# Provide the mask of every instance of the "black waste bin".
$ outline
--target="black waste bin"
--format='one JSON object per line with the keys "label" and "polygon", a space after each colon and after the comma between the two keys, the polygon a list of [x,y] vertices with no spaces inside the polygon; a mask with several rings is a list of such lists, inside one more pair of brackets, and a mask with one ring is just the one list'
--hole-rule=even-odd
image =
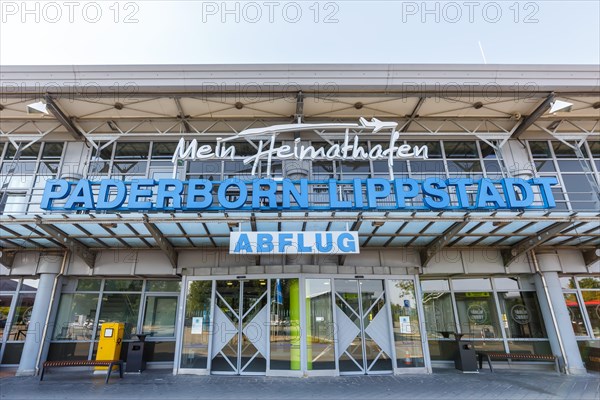
{"label": "black waste bin", "polygon": [[135,336],[138,336],[138,341],[130,342],[128,347],[127,360],[125,364],[125,372],[132,373],[140,373],[146,369],[146,355],[145,346],[146,348],[145,338],[147,335],[140,334]]}
{"label": "black waste bin", "polygon": [[455,364],[455,368],[464,372],[474,373],[478,373],[478,368],[476,355],[476,351],[472,343],[472,342],[461,340],[463,335],[459,334],[455,334],[455,341],[456,345],[455,358],[454,360]]}

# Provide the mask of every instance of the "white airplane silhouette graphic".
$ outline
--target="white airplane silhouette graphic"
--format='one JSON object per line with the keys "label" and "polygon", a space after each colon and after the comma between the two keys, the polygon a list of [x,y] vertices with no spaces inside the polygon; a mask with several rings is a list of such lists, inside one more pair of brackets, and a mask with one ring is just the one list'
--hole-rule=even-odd
{"label": "white airplane silhouette graphic", "polygon": [[394,122],[383,122],[373,117],[370,122],[362,117],[359,119],[361,124],[351,123],[322,123],[308,124],[300,123],[275,125],[267,127],[263,127],[246,129],[231,137],[222,139],[222,142],[226,142],[241,137],[253,137],[266,135],[270,136],[285,132],[292,132],[321,129],[337,129],[362,128],[372,129],[374,134],[383,129],[390,129],[394,130],[397,127],[398,123]]}
{"label": "white airplane silhouette graphic", "polygon": [[394,130],[398,126],[398,122],[383,122],[379,120],[376,118],[372,118],[370,122],[365,119],[364,117],[360,117],[359,119],[361,123],[364,127],[371,128],[373,129],[373,133],[376,133],[382,129],[389,129]]}

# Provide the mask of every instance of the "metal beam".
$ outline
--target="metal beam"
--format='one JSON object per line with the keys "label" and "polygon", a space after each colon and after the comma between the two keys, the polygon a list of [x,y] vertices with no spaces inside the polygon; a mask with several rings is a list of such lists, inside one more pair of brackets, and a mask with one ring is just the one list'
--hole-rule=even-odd
{"label": "metal beam", "polygon": [[185,114],[179,98],[178,97],[174,97],[173,99],[175,103],[178,110],[179,114],[177,117],[181,120],[186,130],[186,132],[193,133],[194,131],[190,125],[187,120],[190,116]]}
{"label": "metal beam", "polygon": [[51,225],[42,223],[42,219],[38,217],[36,219],[37,228],[38,227],[58,241],[61,245],[68,249],[74,254],[78,256],[87,264],[89,268],[94,268],[97,252],[89,248],[77,240],[71,238],[66,234],[57,228]]}
{"label": "metal beam", "polygon": [[295,122],[300,123],[304,122],[304,113],[303,109],[304,103],[304,95],[302,91],[297,92],[296,101],[296,111],[294,117]]}
{"label": "metal beam", "polygon": [[459,233],[469,222],[468,218],[460,222],[455,223],[437,238],[433,240],[431,244],[422,250],[420,251],[421,265],[425,268],[435,255],[442,249],[448,245],[455,235]]}
{"label": "metal beam", "polygon": [[583,251],[583,255],[584,261],[587,267],[591,267],[591,265],[599,260],[600,260],[600,248],[598,248],[591,250]]}
{"label": "metal beam", "polygon": [[147,215],[144,218],[144,224],[147,230],[149,231],[153,238],[157,243],[159,247],[167,256],[173,268],[177,269],[178,254],[174,248],[171,244],[164,236],[161,231],[157,228],[155,224],[150,222],[149,221]]}
{"label": "metal beam", "polygon": [[51,113],[67,130],[75,139],[85,141],[86,139],[82,132],[75,126],[71,120],[60,108],[54,101],[50,95],[46,94],[44,97],[47,107],[47,108]]}
{"label": "metal beam", "polygon": [[518,258],[556,236],[558,234],[572,225],[573,221],[561,222],[553,224],[534,235],[515,244],[512,248],[501,251],[504,266],[507,267]]}
{"label": "metal beam", "polygon": [[523,133],[531,126],[535,123],[537,119],[541,117],[551,106],[555,99],[555,95],[556,94],[552,93],[546,97],[546,98],[534,111],[522,120],[520,124],[516,127],[511,136],[512,139],[517,139]]}
{"label": "metal beam", "polygon": [[16,253],[15,251],[10,251],[5,249],[1,249],[3,250],[0,250],[0,264],[4,265],[7,268],[12,268],[14,261]]}
{"label": "metal beam", "polygon": [[412,112],[409,116],[409,120],[401,130],[403,133],[407,132],[411,124],[413,119],[417,116],[419,111],[423,104],[426,99],[426,97],[420,97],[417,103]]}

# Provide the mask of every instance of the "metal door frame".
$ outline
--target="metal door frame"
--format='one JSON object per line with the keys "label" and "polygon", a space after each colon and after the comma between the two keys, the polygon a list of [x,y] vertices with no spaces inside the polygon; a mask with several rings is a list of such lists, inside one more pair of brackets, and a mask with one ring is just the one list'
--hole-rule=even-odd
{"label": "metal door frame", "polygon": [[[219,371],[214,375],[238,375],[242,376],[247,375],[266,375],[268,365],[265,365],[265,372],[245,372],[244,368],[248,366],[254,359],[256,354],[247,362],[245,366],[242,365],[242,355],[243,329],[244,319],[250,311],[255,309],[260,301],[265,297],[269,305],[270,289],[270,279],[266,278],[260,278],[256,277],[244,278],[237,277],[233,278],[218,277],[213,279],[211,305],[211,321],[214,321],[214,317],[215,309],[217,305],[216,296],[218,296],[216,286],[218,281],[228,281],[235,280],[240,283],[238,291],[238,305],[237,310],[232,307],[232,305],[226,302],[230,309],[235,313],[238,320],[236,325],[237,331],[237,348],[235,364],[235,371]],[[265,290],[260,296],[258,300],[247,310],[243,310],[244,286],[245,281],[256,280],[262,279],[266,280]],[[209,355],[212,355],[212,351],[214,330],[209,337]],[[210,374],[214,374],[212,367],[213,356],[210,356],[211,366],[207,364],[207,368]],[[268,354],[265,357],[265,363],[267,364]],[[268,331],[270,325],[268,322],[266,327]],[[220,296],[221,300],[226,301]]]}
{"label": "metal door frame", "polygon": [[[389,355],[392,364],[390,370],[378,371],[370,371],[366,354],[365,328],[364,321],[365,315],[362,302],[362,289],[359,281],[372,280],[381,282],[384,299],[384,307],[379,311],[387,313],[388,329],[390,328],[391,313],[387,296],[387,289],[386,278],[368,277],[369,278],[361,277],[351,277],[336,276],[333,278],[334,284],[334,301],[333,306],[337,307],[335,300],[338,295],[335,285],[335,280],[356,280],[357,292],[359,300],[358,305],[358,314],[360,321],[360,330],[362,357],[362,366],[361,371],[342,372],[339,368],[339,359],[347,349],[338,349],[336,357],[337,370],[339,374],[350,375],[376,375],[393,374],[395,371],[394,365],[395,359],[395,343],[393,339],[393,335],[388,338],[391,340],[390,346],[393,354]],[[374,306],[379,298],[369,306],[368,312]],[[375,340],[371,339],[379,346]],[[336,343],[339,343],[336,338]],[[376,359],[373,364],[378,360]]]}

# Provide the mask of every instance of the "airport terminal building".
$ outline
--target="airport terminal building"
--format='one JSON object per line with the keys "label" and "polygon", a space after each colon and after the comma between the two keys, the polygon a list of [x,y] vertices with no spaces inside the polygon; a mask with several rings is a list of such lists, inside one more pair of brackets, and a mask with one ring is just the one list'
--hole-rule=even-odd
{"label": "airport terminal building", "polygon": [[[0,70],[0,274],[0,364],[22,375],[37,374],[42,361],[95,359],[101,324],[113,321],[125,323],[125,344],[146,333],[148,366],[188,374],[310,376],[319,375],[431,373],[433,367],[453,367],[455,332],[481,351],[556,355],[568,374],[600,369],[600,77],[597,66],[439,65],[304,65],[114,66],[9,66]],[[512,363],[525,368],[552,368],[552,364],[524,361]],[[126,345],[120,357],[127,362]]]}

